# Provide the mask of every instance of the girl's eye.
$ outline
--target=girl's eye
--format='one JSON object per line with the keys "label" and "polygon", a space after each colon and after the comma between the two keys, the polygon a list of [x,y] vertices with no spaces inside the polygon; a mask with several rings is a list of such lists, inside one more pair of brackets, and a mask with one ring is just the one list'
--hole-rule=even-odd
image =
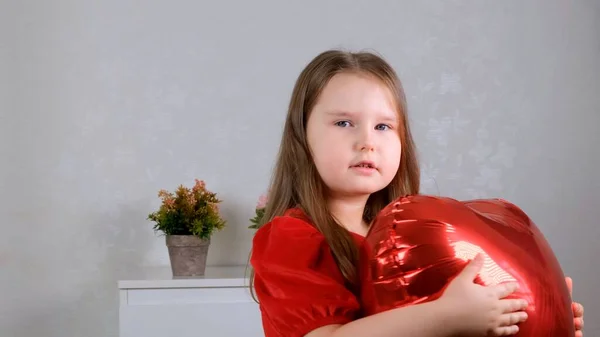
{"label": "girl's eye", "polygon": [[339,121],[335,123],[335,125],[343,127],[350,126],[350,122],[348,121]]}
{"label": "girl's eye", "polygon": [[388,125],[384,124],[378,124],[376,127],[377,130],[388,130],[392,128]]}

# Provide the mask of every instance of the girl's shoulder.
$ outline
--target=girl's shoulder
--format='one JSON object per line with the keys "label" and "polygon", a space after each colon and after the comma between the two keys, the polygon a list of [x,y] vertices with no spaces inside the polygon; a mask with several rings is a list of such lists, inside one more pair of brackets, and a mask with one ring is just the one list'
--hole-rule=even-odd
{"label": "girl's shoulder", "polygon": [[320,240],[324,239],[323,235],[319,232],[306,215],[300,208],[290,208],[283,215],[274,217],[273,219],[259,228],[256,232],[253,241],[254,246],[265,240],[276,240],[285,241],[301,239],[307,239]]}
{"label": "girl's shoulder", "polygon": [[359,303],[353,293],[345,287],[345,281],[335,262],[325,238],[313,225],[300,209],[290,209],[284,214],[273,219],[258,229],[254,237],[250,262],[255,272],[254,281],[254,288],[260,304],[265,336],[302,336],[321,326],[331,324],[344,324],[354,319],[359,312]]}
{"label": "girl's shoulder", "polygon": [[283,215],[274,217],[272,220],[260,227],[255,233],[252,244],[252,257],[255,265],[277,262],[300,267],[300,264],[308,264],[308,260],[319,259],[323,259],[327,254],[323,255],[324,251],[328,251],[329,247],[324,236],[312,223],[302,210],[298,208],[293,208],[286,211]]}

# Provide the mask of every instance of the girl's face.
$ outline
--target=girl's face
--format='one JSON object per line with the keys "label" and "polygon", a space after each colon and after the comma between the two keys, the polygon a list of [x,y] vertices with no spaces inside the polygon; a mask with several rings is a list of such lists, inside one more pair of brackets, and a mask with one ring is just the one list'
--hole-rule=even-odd
{"label": "girl's face", "polygon": [[395,107],[393,94],[381,81],[371,75],[350,73],[340,73],[331,78],[323,90],[307,121],[307,139],[317,170],[333,197],[346,197],[367,196],[386,187],[392,180],[399,169],[401,149],[398,114]]}

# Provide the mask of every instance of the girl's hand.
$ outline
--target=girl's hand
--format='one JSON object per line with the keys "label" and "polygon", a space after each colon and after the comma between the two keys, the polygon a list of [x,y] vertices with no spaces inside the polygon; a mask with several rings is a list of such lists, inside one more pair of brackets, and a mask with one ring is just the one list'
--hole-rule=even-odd
{"label": "girl's hand", "polygon": [[506,283],[494,286],[482,286],[473,282],[483,265],[483,258],[479,253],[448,286],[439,300],[445,306],[453,312],[453,324],[457,324],[456,331],[458,335],[479,336],[505,336],[514,334],[519,331],[517,324],[527,319],[527,314],[524,310],[528,303],[521,299],[504,299],[517,290],[518,283]]}
{"label": "girl's hand", "polygon": [[[574,315],[574,324],[576,332],[575,333],[575,337],[583,337],[583,332],[582,330],[584,325],[583,318],[584,312],[584,308],[581,304],[576,302],[572,302],[572,308]],[[573,283],[571,277],[566,277],[566,281],[569,292],[572,298]]]}

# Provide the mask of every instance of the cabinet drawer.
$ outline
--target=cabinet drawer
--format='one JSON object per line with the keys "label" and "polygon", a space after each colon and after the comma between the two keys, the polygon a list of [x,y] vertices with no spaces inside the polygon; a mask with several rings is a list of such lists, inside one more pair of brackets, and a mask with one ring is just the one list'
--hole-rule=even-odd
{"label": "cabinet drawer", "polygon": [[145,305],[168,305],[185,304],[208,303],[243,303],[254,302],[251,296],[249,288],[245,287],[224,287],[222,288],[177,288],[171,289],[167,288],[155,289],[133,289],[127,290],[126,304],[130,306]]}
{"label": "cabinet drawer", "polygon": [[264,337],[259,306],[251,297],[248,288],[242,287],[222,288],[186,288],[136,289],[122,290],[119,315],[120,327],[120,337],[163,337],[167,336],[188,337],[212,336],[217,337],[237,336],[252,337]]}

